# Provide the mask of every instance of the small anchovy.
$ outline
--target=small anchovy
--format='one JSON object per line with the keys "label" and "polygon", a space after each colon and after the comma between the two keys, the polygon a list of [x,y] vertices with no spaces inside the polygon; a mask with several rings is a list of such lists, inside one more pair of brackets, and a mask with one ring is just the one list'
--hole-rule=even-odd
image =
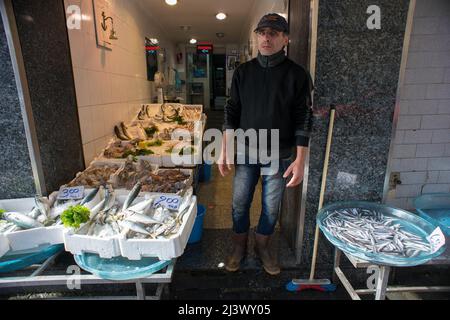
{"label": "small anchovy", "polygon": [[387,255],[412,258],[417,256],[424,252],[431,252],[431,245],[425,239],[413,233],[403,230],[399,220],[394,218],[386,217],[379,211],[357,208],[348,209],[336,210],[332,212],[324,219],[323,223],[326,229],[335,237],[355,247],[371,253],[381,253]]}

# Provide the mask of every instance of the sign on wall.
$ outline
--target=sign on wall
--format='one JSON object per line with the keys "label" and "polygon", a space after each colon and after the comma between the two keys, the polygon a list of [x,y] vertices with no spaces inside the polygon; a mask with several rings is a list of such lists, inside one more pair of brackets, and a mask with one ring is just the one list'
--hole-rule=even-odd
{"label": "sign on wall", "polygon": [[97,46],[106,48],[112,50],[112,41],[111,37],[114,31],[112,14],[109,2],[105,0],[92,0],[93,2],[95,22],[95,29],[97,42]]}

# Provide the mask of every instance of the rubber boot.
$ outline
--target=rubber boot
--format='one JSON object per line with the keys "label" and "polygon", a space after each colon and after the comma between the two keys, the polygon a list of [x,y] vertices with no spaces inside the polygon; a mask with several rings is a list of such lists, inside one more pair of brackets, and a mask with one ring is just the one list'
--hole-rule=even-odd
{"label": "rubber boot", "polygon": [[225,269],[230,272],[235,272],[239,270],[241,262],[245,258],[247,250],[247,245],[248,233],[239,234],[233,233],[232,241],[233,243],[233,250],[231,254],[227,257],[225,265]]}
{"label": "rubber boot", "polygon": [[280,274],[281,271],[278,265],[277,260],[274,255],[270,253],[269,248],[269,244],[270,236],[266,236],[255,233],[255,252],[256,256],[260,259],[264,269],[267,273],[274,276]]}

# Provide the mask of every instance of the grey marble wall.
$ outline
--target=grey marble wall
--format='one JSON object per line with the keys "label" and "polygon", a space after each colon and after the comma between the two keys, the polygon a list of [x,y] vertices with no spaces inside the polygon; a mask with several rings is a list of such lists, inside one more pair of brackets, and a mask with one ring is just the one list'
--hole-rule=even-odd
{"label": "grey marble wall", "polygon": [[[303,266],[309,266],[314,238],[315,218],[318,206],[329,119],[329,108],[331,104],[336,105],[337,109],[325,196],[325,205],[333,202],[350,200],[381,201],[390,145],[397,88],[399,78],[402,50],[409,4],[409,0],[320,0],[319,5],[319,17],[317,47],[317,64],[315,85],[314,124],[306,205],[304,244],[301,257]],[[332,271],[333,252],[331,247],[322,235],[319,248],[318,267]],[[369,6],[375,4],[381,8],[381,30],[369,30],[365,24],[369,16],[366,11]]]}
{"label": "grey marble wall", "polygon": [[84,163],[73,74],[68,37],[66,26],[66,18],[63,0],[13,0],[13,4],[28,82],[40,153],[47,192],[58,190],[61,185],[71,180],[77,172],[84,169]]}
{"label": "grey marble wall", "polygon": [[17,198],[26,197],[35,193],[34,181],[30,161],[18,94],[8,45],[2,18],[0,15],[0,119],[0,144],[1,148],[0,157],[0,199]]}

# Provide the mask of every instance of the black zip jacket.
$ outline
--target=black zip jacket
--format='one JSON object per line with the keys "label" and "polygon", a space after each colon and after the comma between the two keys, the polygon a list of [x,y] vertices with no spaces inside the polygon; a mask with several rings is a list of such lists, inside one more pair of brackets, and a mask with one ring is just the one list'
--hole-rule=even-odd
{"label": "black zip jacket", "polygon": [[313,86],[310,74],[301,66],[286,57],[283,50],[271,56],[263,56],[259,54],[257,58],[241,65],[235,70],[232,82],[230,97],[225,107],[224,123],[222,129],[241,129],[245,130],[252,129],[280,129],[280,157],[290,157],[293,146],[301,146],[308,147],[312,125],[312,101],[311,97]]}

